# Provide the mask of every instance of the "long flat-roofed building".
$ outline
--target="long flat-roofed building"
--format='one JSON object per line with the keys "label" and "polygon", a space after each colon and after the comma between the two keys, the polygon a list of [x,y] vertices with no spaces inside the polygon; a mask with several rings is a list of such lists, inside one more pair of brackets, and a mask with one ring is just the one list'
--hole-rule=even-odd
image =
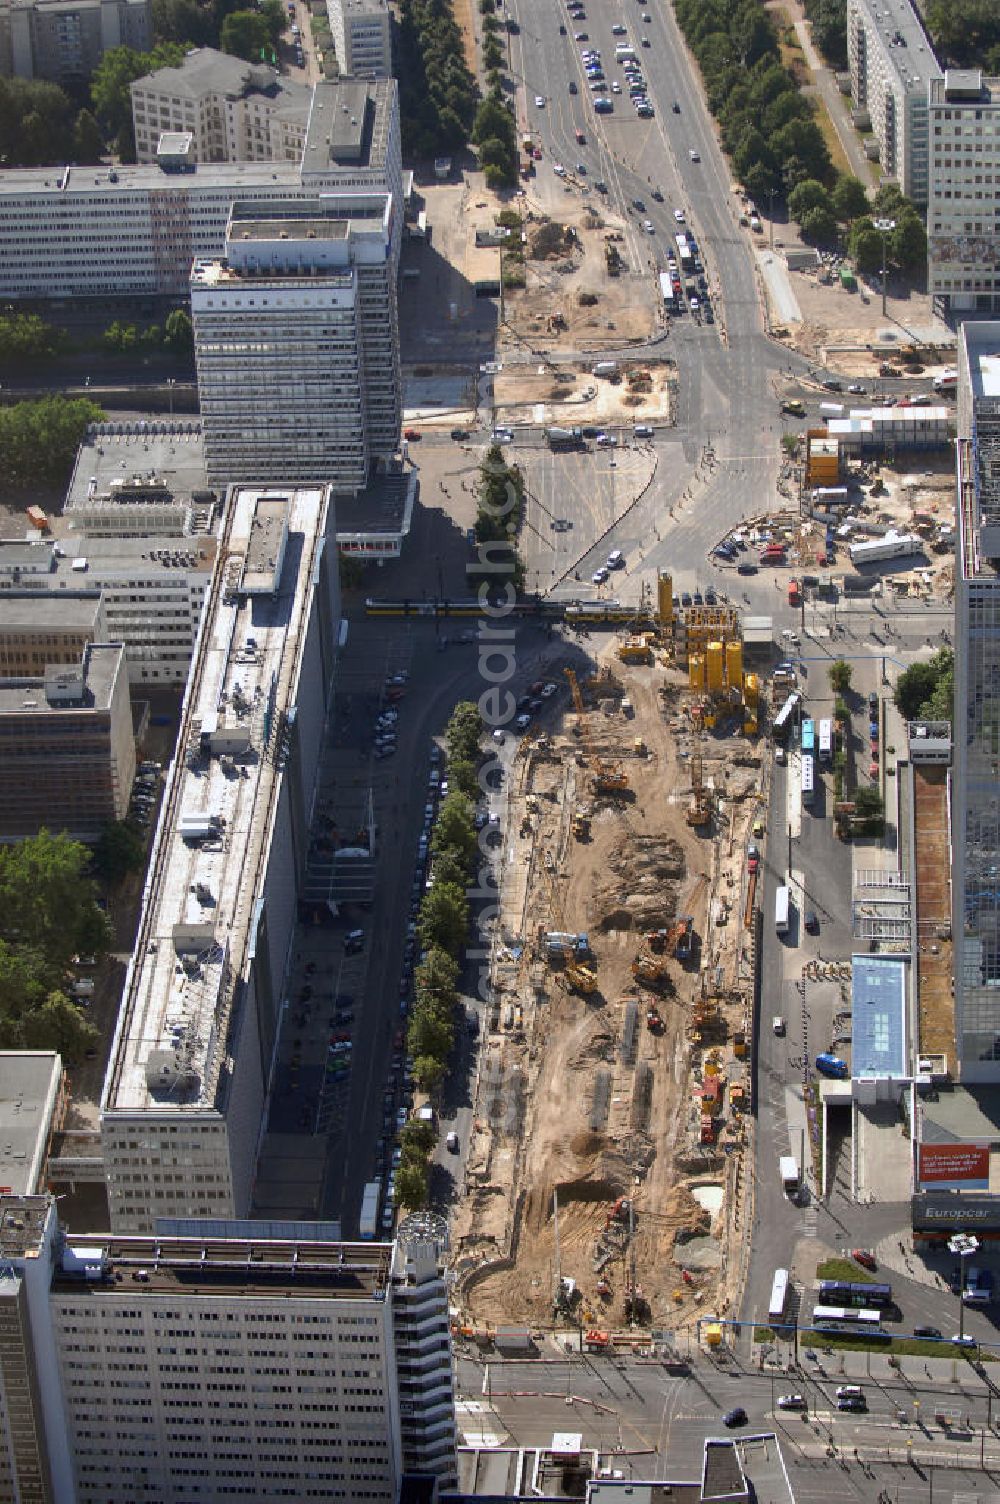
{"label": "long flat-roofed building", "polygon": [[264,1504],[313,1499],[395,1504],[404,1472],[434,1476],[446,1487],[456,1482],[455,1426],[443,1230],[426,1218],[408,1218],[394,1244],[344,1243],[323,1223],[256,1223],[182,1219],[162,1222],[154,1236],[68,1233],[59,1223],[55,1198],[26,1188],[0,1196],[0,1416],[7,1438],[0,1455],[0,1488],[7,1498],[39,1504],[105,1504],[114,1497],[138,1504],[188,1504],[242,1497]]}
{"label": "long flat-roofed building", "polygon": [[41,675],[0,680],[0,839],[9,841],[36,834],[42,826],[85,840],[96,840],[105,825],[125,816],[135,771],[135,749],[124,647],[119,643],[89,643],[77,664],[49,664]]}
{"label": "long flat-roofed building", "polygon": [[229,223],[224,260],[196,262],[191,275],[191,304],[208,480],[286,480],[304,484],[331,484],[338,493],[356,494],[364,487],[375,461],[389,459],[399,446],[401,410],[395,280],[390,251],[392,201],[384,198],[382,221],[354,220],[317,203],[293,205],[269,215],[237,204]]}
{"label": "long flat-roofed building", "polygon": [[9,169],[0,173],[0,297],[14,299],[136,295],[187,296],[192,262],[224,255],[226,229],[234,202],[261,207],[330,195],[334,206],[352,220],[383,217],[385,195],[390,198],[390,240],[393,269],[398,265],[403,213],[398,88],[392,78],[368,82],[346,79],[315,85],[301,162],[244,162],[185,166],[185,159],[165,149],[153,165]]}
{"label": "long flat-roofed building", "polygon": [[963,1083],[1000,1081],[1000,882],[997,865],[1000,846],[1000,753],[998,749],[997,706],[1000,699],[1000,323],[965,322],[959,330],[957,420],[958,516],[955,588],[955,719],[952,800],[956,1040]]}
{"label": "long flat-roofed building", "polygon": [[150,863],[139,928],[127,978],[101,1104],[101,1131],[112,1227],[119,1232],[151,1234],[160,1215],[244,1216],[248,1212],[268,1074],[278,1023],[282,981],[309,844],[309,817],[323,728],[333,690],[339,623],[339,584],[329,488],[236,489],[229,499],[217,566],[182,711],[178,754],[172,765]]}

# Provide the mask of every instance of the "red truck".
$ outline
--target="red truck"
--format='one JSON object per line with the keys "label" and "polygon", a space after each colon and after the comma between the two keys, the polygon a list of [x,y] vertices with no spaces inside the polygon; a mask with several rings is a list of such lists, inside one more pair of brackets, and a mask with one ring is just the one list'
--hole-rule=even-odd
{"label": "red truck", "polygon": [[799,582],[796,578],[791,578],[788,584],[788,591],[787,596],[789,605],[794,607],[801,605],[801,590]]}

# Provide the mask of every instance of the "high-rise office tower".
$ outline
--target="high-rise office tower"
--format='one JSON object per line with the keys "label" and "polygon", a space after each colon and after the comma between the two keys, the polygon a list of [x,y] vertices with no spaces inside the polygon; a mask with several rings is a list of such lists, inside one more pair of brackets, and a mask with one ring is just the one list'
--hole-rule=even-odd
{"label": "high-rise office tower", "polygon": [[957,453],[958,505],[955,575],[955,681],[953,810],[953,929],[955,952],[956,1043],[963,1082],[1000,1081],[1000,884],[997,866],[1000,843],[1000,323],[964,323],[959,333]]}

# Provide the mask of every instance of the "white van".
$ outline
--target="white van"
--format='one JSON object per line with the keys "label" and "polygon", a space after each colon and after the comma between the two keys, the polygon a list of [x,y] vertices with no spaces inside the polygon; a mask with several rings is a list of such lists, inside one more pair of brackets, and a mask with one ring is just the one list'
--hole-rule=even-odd
{"label": "white van", "polygon": [[655,430],[651,425],[641,424],[635,424],[633,430],[634,437],[638,439],[646,439],[654,437]]}
{"label": "white van", "polygon": [[608,557],[606,567],[611,570],[615,570],[624,566],[624,556],[621,550],[616,549],[611,552]]}

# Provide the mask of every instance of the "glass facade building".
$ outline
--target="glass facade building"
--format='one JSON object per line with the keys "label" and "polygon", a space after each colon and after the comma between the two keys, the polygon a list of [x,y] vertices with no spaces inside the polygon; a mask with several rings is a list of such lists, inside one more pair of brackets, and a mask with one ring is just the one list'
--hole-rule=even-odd
{"label": "glass facade building", "polygon": [[956,649],[953,811],[954,857],[953,882],[953,931],[955,943],[956,1035],[962,1081],[970,1083],[1000,1080],[1000,323],[966,324],[960,332],[957,443],[958,522],[956,568]]}

